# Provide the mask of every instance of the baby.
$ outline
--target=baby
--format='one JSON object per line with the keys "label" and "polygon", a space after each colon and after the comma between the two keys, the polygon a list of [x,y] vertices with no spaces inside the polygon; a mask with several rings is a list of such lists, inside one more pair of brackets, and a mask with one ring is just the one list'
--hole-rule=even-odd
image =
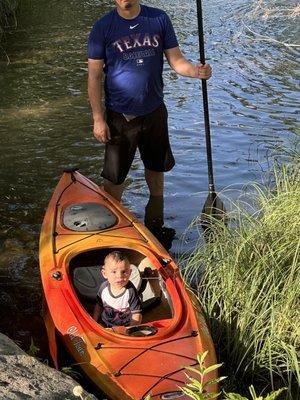
{"label": "baby", "polygon": [[126,256],[121,251],[113,251],[106,256],[102,270],[102,274],[107,280],[102,283],[97,294],[97,303],[94,309],[93,317],[97,322],[101,313],[102,324],[107,327],[120,326],[130,326],[140,324],[142,320],[142,306],[136,288],[129,280],[131,273],[130,263]]}

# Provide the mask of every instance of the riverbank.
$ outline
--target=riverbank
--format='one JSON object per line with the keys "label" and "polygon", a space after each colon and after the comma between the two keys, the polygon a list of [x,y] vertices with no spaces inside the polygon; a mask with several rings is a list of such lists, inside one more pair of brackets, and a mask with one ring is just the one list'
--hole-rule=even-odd
{"label": "riverbank", "polygon": [[[1,383],[0,388],[0,398],[8,400],[43,399],[53,400],[64,399],[74,400],[79,397],[74,395],[73,391],[74,387],[78,386],[78,383],[69,376],[48,366],[45,362],[41,362],[37,359],[28,355],[22,350],[11,340],[6,336],[0,333],[0,379]],[[91,400],[96,400],[96,397],[83,391],[84,398]]]}
{"label": "riverbank", "polygon": [[3,39],[5,29],[13,25],[17,25],[16,17],[16,13],[19,6],[19,0],[0,0],[0,43]]}
{"label": "riverbank", "polygon": [[287,387],[281,398],[292,400],[299,398],[300,377],[299,360],[299,345],[300,309],[299,298],[300,276],[300,179],[299,156],[298,158],[287,166],[276,168],[270,178],[272,182],[269,188],[258,186],[253,187],[252,194],[246,203],[244,198],[242,207],[235,205],[229,216],[232,226],[228,229],[217,226],[215,240],[203,247],[198,248],[195,254],[188,259],[185,271],[185,280],[194,288],[205,311],[216,347],[219,362],[224,364],[219,374],[229,377],[225,381],[226,390],[245,394],[246,388],[252,384],[263,394],[282,387]]}

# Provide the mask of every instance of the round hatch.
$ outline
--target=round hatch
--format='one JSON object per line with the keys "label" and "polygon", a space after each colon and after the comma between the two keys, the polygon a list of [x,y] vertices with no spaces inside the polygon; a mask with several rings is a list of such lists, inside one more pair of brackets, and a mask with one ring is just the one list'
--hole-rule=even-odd
{"label": "round hatch", "polygon": [[117,223],[117,217],[106,207],[102,205],[95,203],[80,203],[76,204],[69,205],[64,211],[63,218],[63,225],[67,228],[73,231],[81,232],[85,232],[103,230],[109,228],[113,226]]}

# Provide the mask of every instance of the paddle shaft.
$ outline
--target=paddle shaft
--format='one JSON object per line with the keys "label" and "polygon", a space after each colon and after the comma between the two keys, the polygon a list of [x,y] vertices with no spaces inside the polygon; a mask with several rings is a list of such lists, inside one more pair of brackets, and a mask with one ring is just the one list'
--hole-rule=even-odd
{"label": "paddle shaft", "polygon": [[[214,193],[215,191],[213,171],[212,153],[211,140],[210,130],[209,113],[208,103],[207,84],[206,80],[202,79],[202,89],[203,103],[204,119],[205,129],[206,147],[207,155],[208,177],[208,184],[210,193]],[[205,65],[204,37],[203,28],[203,24],[202,7],[201,0],[197,0],[197,8],[198,30],[200,58],[201,64]]]}

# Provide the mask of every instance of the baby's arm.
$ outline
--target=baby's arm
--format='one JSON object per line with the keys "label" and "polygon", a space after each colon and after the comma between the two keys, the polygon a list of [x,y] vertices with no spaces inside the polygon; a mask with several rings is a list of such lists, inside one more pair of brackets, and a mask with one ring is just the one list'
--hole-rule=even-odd
{"label": "baby's arm", "polygon": [[134,286],[132,284],[132,288],[128,289],[130,290],[129,305],[130,303],[131,317],[130,326],[137,325],[139,325],[142,321],[142,305],[140,299],[136,290]]}
{"label": "baby's arm", "polygon": [[102,310],[102,309],[98,302],[97,302],[94,308],[93,315],[93,319],[97,321],[98,321],[99,318],[101,314]]}
{"label": "baby's arm", "polygon": [[141,324],[142,320],[142,313],[135,313],[133,314],[132,314],[130,326],[138,325]]}

